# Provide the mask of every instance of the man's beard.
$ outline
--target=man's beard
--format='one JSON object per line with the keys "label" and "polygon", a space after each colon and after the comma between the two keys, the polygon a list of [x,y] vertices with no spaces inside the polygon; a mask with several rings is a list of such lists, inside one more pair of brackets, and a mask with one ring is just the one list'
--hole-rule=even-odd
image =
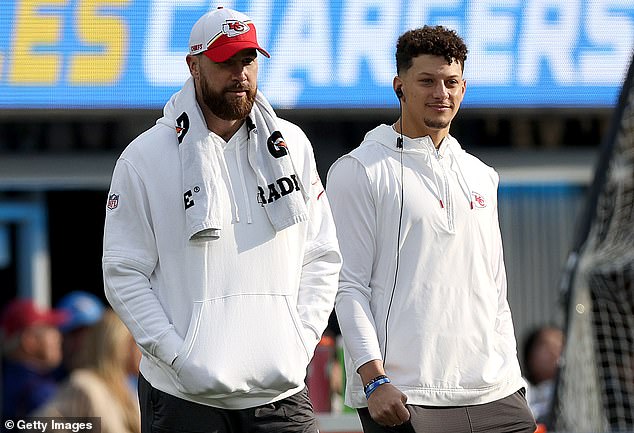
{"label": "man's beard", "polygon": [[448,127],[450,125],[450,121],[444,121],[432,119],[426,118],[428,119],[423,119],[424,123],[427,128],[434,129],[444,129]]}
{"label": "man's beard", "polygon": [[[208,85],[206,79],[201,79],[200,84],[203,101],[213,114],[223,120],[238,120],[245,119],[251,111],[256,97],[257,89],[247,85],[247,87],[241,86],[235,86],[227,88],[220,92],[213,91]],[[225,92],[232,90],[244,90],[246,93],[246,98],[239,98],[228,100],[225,96]]]}

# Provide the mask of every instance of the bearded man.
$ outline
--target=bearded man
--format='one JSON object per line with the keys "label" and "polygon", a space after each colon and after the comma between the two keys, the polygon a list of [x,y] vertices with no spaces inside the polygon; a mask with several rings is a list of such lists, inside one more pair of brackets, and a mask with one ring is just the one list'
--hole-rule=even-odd
{"label": "bearded man", "polygon": [[317,171],[311,144],[299,127],[277,117],[266,98],[257,90],[258,54],[270,56],[258,43],[254,24],[241,12],[220,8],[202,16],[192,28],[187,61],[191,77],[164,107],[164,116],[126,148],[116,163],[107,200],[103,258],[104,285],[107,299],[130,330],[142,352],[139,387],[143,433],[212,431],[317,432],[317,425],[304,383],[307,366],[333,309],[341,260],[329,204]]}

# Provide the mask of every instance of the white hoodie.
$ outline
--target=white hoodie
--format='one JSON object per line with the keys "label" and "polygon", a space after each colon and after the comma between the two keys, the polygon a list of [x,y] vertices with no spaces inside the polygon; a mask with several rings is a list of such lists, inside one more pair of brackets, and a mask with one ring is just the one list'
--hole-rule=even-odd
{"label": "white hoodie", "polygon": [[[463,151],[455,139],[448,135],[437,152],[429,136],[413,139],[405,137],[402,154],[396,146],[398,135],[390,126],[381,125],[368,133],[360,146],[334,163],[329,172],[327,187],[344,260],[336,303],[336,310],[343,337],[347,375],[346,404],[355,408],[367,406],[360,377],[355,371],[370,360],[383,360],[386,372],[395,386],[408,396],[407,404],[441,406],[471,405],[490,402],[510,395],[525,385],[521,377],[510,310],[506,299],[507,289],[497,211],[498,174],[476,158]],[[402,225],[398,228],[402,208]]]}
{"label": "white hoodie", "polygon": [[247,161],[247,134],[245,125],[227,142],[210,132],[216,146],[222,146],[226,167],[219,190],[228,206],[224,209],[222,235],[218,240],[203,242],[189,241],[186,231],[181,165],[173,118],[164,119],[130,143],[117,161],[112,179],[105,225],[103,263],[105,289],[108,300],[131,331],[142,351],[141,372],[153,387],[183,399],[212,406],[230,409],[253,407],[282,399],[303,389],[306,369],[333,308],[341,260],[329,205],[316,169],[312,148],[307,138],[297,126],[280,119],[278,125],[286,142],[302,185],[309,190],[308,219],[276,233],[258,199],[258,187],[255,175]]}

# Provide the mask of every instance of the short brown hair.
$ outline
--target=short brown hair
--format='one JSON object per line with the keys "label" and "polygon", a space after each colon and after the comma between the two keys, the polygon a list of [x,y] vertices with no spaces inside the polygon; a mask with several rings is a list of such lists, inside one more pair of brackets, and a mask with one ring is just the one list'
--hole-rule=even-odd
{"label": "short brown hair", "polygon": [[399,37],[396,47],[396,59],[397,75],[402,70],[408,70],[412,65],[412,59],[417,56],[426,54],[440,56],[444,57],[450,65],[454,60],[459,62],[463,71],[468,50],[462,38],[454,31],[446,28],[440,25],[436,26],[426,26],[408,31]]}

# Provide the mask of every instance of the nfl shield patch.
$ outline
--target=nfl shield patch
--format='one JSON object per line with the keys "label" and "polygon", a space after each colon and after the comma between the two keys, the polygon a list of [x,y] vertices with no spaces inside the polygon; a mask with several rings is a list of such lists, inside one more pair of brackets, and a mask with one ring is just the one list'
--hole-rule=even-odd
{"label": "nfl shield patch", "polygon": [[107,207],[109,210],[113,210],[117,208],[118,207],[119,199],[119,194],[113,194],[115,193],[111,194],[110,194],[108,198]]}

